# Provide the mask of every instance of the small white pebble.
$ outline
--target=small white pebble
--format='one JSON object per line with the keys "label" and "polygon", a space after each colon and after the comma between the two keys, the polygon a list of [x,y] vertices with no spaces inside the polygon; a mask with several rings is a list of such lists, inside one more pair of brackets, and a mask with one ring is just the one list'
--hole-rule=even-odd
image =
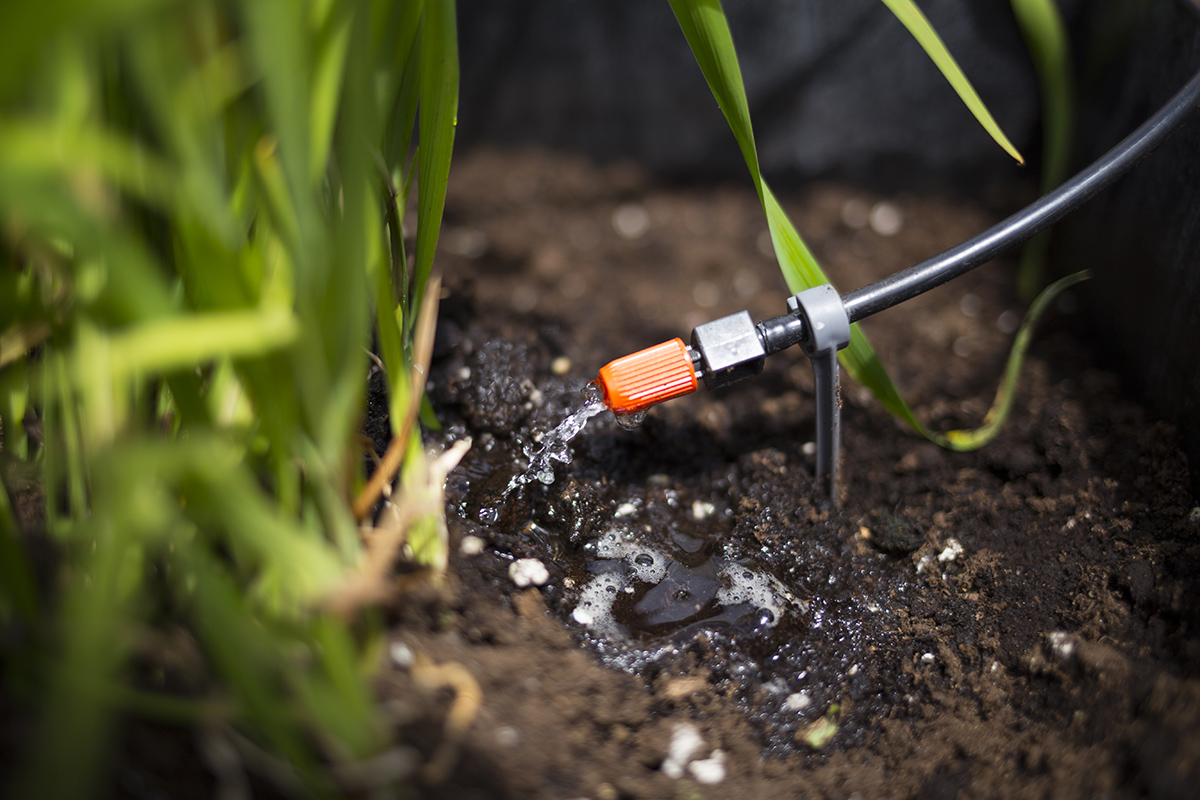
{"label": "small white pebble", "polygon": [[725,752],[721,749],[714,749],[708,759],[692,761],[688,766],[689,771],[697,782],[706,785],[715,785],[721,783],[725,778],[727,773],[725,765]]}
{"label": "small white pebble", "polygon": [[595,620],[594,614],[580,606],[572,612],[572,617],[579,625],[590,626]]}
{"label": "small white pebble", "polygon": [[721,292],[718,286],[711,281],[702,280],[696,282],[693,288],[693,299],[697,306],[704,308],[711,308],[717,305],[721,298]]}
{"label": "small white pebble", "polygon": [[967,317],[975,317],[982,311],[982,301],[979,296],[973,293],[967,293],[962,296],[959,302],[960,311]]}
{"label": "small white pebble", "polygon": [[963,555],[964,550],[960,542],[953,538],[947,540],[946,545],[942,552],[938,554],[937,559],[940,562],[953,562]]}
{"label": "small white pebble", "polygon": [[697,500],[693,502],[691,511],[694,519],[698,520],[702,520],[712,516],[715,511],[715,505],[710,502]]}
{"label": "small white pebble", "polygon": [[525,558],[514,561],[509,567],[509,577],[516,586],[522,588],[530,586],[543,586],[549,579],[549,574],[544,564],[536,558]]}
{"label": "small white pebble", "polygon": [[703,744],[703,740],[695,726],[687,722],[680,722],[675,724],[667,757],[662,764],[661,769],[666,776],[672,779],[678,779],[683,776],[685,768],[695,754]]}
{"label": "small white pebble", "polygon": [[1075,643],[1068,632],[1056,631],[1049,634],[1049,640],[1053,654],[1061,661],[1067,661],[1074,655],[1075,647]]}
{"label": "small white pebble", "polygon": [[627,203],[617,207],[612,216],[612,225],[617,234],[625,239],[632,240],[640,238],[647,233],[650,227],[650,216],[642,205],[634,203]]}
{"label": "small white pebble", "polygon": [[513,748],[520,744],[522,738],[520,733],[515,727],[509,726],[500,726],[495,730],[494,735],[495,740],[498,745],[505,748]]}
{"label": "small white pebble", "polygon": [[899,208],[890,202],[881,201],[870,210],[869,222],[871,229],[880,236],[890,237],[899,233],[903,226],[903,216]]}
{"label": "small white pebble", "polygon": [[733,288],[735,292],[740,298],[747,299],[754,297],[759,291],[761,287],[761,282],[757,274],[747,269],[741,269],[736,272],[733,278]]}
{"label": "small white pebble", "polygon": [[471,371],[470,367],[463,366],[458,371],[458,378],[465,381],[470,379],[471,375]]}
{"label": "small white pebble", "polygon": [[514,288],[511,295],[511,304],[513,309],[520,313],[525,313],[533,311],[536,307],[538,302],[538,292],[536,287],[528,284],[521,284]]}
{"label": "small white pebble", "polygon": [[763,230],[756,239],[756,247],[761,254],[769,258],[775,258],[775,251],[771,235],[769,230]]}
{"label": "small white pebble", "polygon": [[486,543],[484,539],[480,537],[472,535],[465,535],[460,542],[460,553],[465,556],[471,556],[476,555],[483,551]]}
{"label": "small white pebble", "polygon": [[811,456],[815,454],[816,450],[816,446],[815,442],[810,441],[802,444],[801,449],[802,453],[807,456]]}
{"label": "small white pebble", "polygon": [[784,711],[800,712],[811,706],[811,699],[807,692],[802,691],[788,695],[784,702],[782,707]]}
{"label": "small white pebble", "polygon": [[851,198],[844,203],[841,212],[841,218],[844,224],[855,230],[859,230],[867,226],[870,220],[871,208],[866,202],[858,198]]}
{"label": "small white pebble", "polygon": [[926,664],[930,664],[934,663],[936,659],[935,655],[931,652],[926,652],[921,657],[921,661]]}
{"label": "small white pebble", "polygon": [[630,516],[636,512],[636,506],[632,503],[626,503],[619,505],[614,514],[615,517],[620,518]]}
{"label": "small white pebble", "polygon": [[551,372],[556,376],[561,376],[565,375],[570,371],[572,364],[571,360],[565,356],[558,356],[551,363]]}
{"label": "small white pebble", "polygon": [[473,259],[480,257],[486,250],[488,246],[488,238],[482,230],[463,228],[451,228],[446,233],[443,240],[447,252]]}
{"label": "small white pebble", "polygon": [[860,666],[856,664],[852,665],[848,671],[848,676],[853,676],[857,675],[860,670]]}
{"label": "small white pebble", "polygon": [[392,643],[389,649],[389,654],[393,663],[397,668],[406,670],[412,667],[415,660],[415,655],[410,647],[402,642],[397,642]]}

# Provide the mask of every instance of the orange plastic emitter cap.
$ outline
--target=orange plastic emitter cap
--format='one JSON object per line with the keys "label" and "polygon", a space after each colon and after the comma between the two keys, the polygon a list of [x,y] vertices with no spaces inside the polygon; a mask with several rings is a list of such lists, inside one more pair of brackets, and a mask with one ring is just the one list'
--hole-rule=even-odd
{"label": "orange plastic emitter cap", "polygon": [[677,338],[614,360],[600,370],[600,382],[603,387],[606,403],[613,412],[619,414],[635,413],[663,401],[696,391],[698,384],[691,354],[681,338]]}

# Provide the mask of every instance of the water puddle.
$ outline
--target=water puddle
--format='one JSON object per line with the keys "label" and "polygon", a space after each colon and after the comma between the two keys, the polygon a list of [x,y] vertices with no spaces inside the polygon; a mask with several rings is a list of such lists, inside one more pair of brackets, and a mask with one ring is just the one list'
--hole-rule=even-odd
{"label": "water puddle", "polygon": [[794,596],[776,579],[745,560],[735,560],[728,554],[709,556],[652,543],[633,526],[614,524],[605,533],[583,545],[584,569],[587,575],[570,618],[596,635],[623,640],[647,642],[663,637],[687,638],[701,629],[721,627],[742,633],[773,629],[785,615],[807,612],[807,603]]}

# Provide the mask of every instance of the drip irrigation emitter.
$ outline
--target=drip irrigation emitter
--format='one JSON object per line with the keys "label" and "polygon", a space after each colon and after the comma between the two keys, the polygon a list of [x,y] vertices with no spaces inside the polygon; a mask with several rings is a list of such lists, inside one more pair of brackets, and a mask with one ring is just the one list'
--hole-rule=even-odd
{"label": "drip irrigation emitter", "polygon": [[817,481],[821,491],[838,503],[838,455],[840,440],[840,411],[837,351],[849,344],[851,324],[917,296],[962,275],[1037,234],[1102,191],[1156,148],[1200,105],[1200,76],[1199,72],[1151,118],[1086,169],[1030,205],[982,233],[923,262],[840,297],[832,285],[824,284],[789,297],[787,314],[754,323],[746,310],[695,327],[688,346],[680,337],[612,361],[599,371],[606,403],[617,415],[640,414],[653,405],[696,391],[701,380],[710,391],[761,373],[766,357],[798,343],[812,362],[815,376]]}

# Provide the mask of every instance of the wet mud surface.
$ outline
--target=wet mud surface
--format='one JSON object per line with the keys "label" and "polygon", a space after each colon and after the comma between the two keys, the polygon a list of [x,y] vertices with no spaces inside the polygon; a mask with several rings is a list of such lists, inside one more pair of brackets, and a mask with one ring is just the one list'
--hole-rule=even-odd
{"label": "wet mud surface", "polygon": [[[599,167],[562,155],[479,151],[455,162],[444,233],[446,284],[429,394],[445,426],[433,447],[469,435],[474,445],[446,486],[452,554],[449,587],[411,592],[398,605],[394,640],[435,663],[462,665],[480,685],[481,700],[469,729],[454,741],[460,760],[447,781],[419,792],[427,797],[1191,797],[1200,783],[1200,520],[1174,430],[1148,417],[1084,343],[1079,293],[1059,305],[1036,338],[1012,419],[996,442],[975,454],[942,451],[902,427],[852,383],[844,387],[842,505],[837,509],[814,488],[812,372],[799,350],[772,356],[763,375],[723,391],[696,394],[653,409],[640,427],[626,431],[606,412],[588,421],[549,486],[535,479],[504,494],[544,435],[583,404],[582,389],[610,359],[690,331],[693,325],[746,307],[756,319],[782,313],[787,292],[761,241],[765,225],[749,188],[662,186],[626,166]],[[991,400],[1015,322],[1011,263],[1000,262],[867,322],[867,332],[918,414],[940,428],[978,425]],[[879,196],[826,185],[784,201],[838,285],[846,290],[915,262],[981,230],[999,214],[948,200]],[[412,709],[412,740],[427,749],[444,737],[445,696]],[[415,703],[411,675],[397,668],[380,679],[384,699]]]}

